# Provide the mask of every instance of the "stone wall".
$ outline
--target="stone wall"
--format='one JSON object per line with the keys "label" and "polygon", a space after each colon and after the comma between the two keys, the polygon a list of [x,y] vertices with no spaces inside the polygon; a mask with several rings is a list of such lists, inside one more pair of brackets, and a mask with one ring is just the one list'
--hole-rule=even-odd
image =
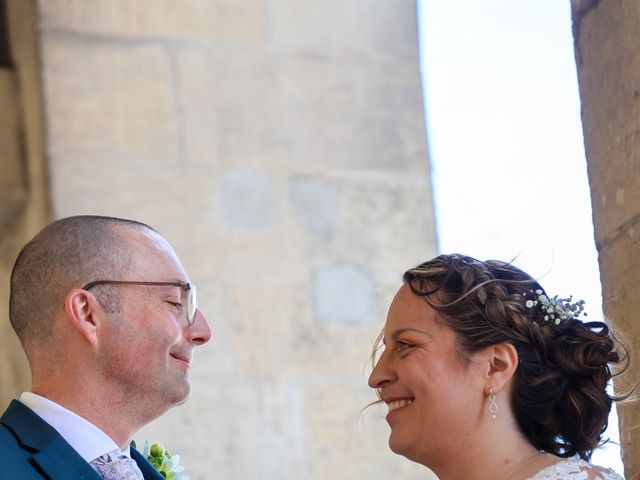
{"label": "stone wall", "polygon": [[38,4],[52,217],[91,213],[131,217],[153,225],[171,241],[202,293],[202,308],[212,324],[215,339],[195,358],[193,398],[141,432],[136,440],[159,440],[183,457],[192,479],[298,479],[425,478],[425,469],[393,455],[386,447],[388,428],[375,407],[359,418],[360,409],[375,397],[366,384],[369,349],[381,325],[391,296],[404,269],[435,254],[435,238],[419,72],[415,2],[254,0],[100,1],[41,0]]}
{"label": "stone wall", "polygon": [[[612,324],[621,333],[632,350],[631,367],[626,377],[616,382],[616,389],[623,393],[632,384],[640,381],[640,323],[637,319],[640,303],[638,292],[640,285],[640,48],[640,4],[635,0],[606,1],[592,0],[572,0],[576,58],[582,105],[582,117],[588,166],[596,240],[603,288],[604,310]],[[640,403],[635,400],[619,404],[621,439],[626,474],[629,479],[633,472],[640,474]]]}
{"label": "stone wall", "polygon": [[0,3],[6,16],[5,42],[10,47],[9,58],[0,69],[0,168],[0,403],[5,406],[10,399],[29,387],[30,374],[25,356],[8,320],[8,305],[10,272],[20,248],[48,222],[50,217],[46,166],[44,156],[44,139],[40,74],[39,41],[36,28],[38,16],[35,2],[28,0],[8,0]]}

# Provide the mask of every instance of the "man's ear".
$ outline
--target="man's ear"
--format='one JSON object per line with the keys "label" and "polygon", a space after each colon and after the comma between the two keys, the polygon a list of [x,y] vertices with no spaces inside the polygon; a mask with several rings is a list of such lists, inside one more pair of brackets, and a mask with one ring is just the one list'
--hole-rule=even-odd
{"label": "man's ear", "polygon": [[82,336],[95,348],[98,343],[98,333],[100,313],[104,310],[96,298],[92,293],[82,289],[76,288],[66,293],[65,300],[65,309],[67,320],[76,330]]}
{"label": "man's ear", "polygon": [[516,349],[512,344],[504,342],[488,347],[488,360],[486,393],[488,393],[490,386],[494,393],[498,393],[508,384],[515,373],[519,361],[519,357]]}

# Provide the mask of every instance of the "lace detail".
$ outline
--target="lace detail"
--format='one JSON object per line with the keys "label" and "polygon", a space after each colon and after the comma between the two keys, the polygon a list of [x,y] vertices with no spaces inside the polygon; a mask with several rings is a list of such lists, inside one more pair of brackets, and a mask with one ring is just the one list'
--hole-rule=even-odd
{"label": "lace detail", "polygon": [[585,461],[577,459],[565,459],[542,470],[527,480],[623,480],[621,476],[616,473],[612,470],[601,467],[595,466]]}

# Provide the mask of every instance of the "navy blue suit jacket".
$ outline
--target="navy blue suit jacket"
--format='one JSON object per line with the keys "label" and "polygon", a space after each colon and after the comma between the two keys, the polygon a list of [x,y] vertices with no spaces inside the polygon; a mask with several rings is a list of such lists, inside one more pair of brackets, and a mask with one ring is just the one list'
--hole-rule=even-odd
{"label": "navy blue suit jacket", "polygon": [[[64,439],[56,430],[30,409],[17,400],[13,400],[0,419],[0,480],[101,480],[97,473]],[[131,455],[138,465],[146,480],[165,480],[137,450],[131,448]]]}

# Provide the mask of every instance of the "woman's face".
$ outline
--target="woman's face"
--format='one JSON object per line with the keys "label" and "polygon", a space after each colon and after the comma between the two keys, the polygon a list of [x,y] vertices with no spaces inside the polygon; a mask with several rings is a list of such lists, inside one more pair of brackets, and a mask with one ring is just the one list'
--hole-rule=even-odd
{"label": "woman's face", "polygon": [[369,379],[369,385],[379,390],[383,400],[388,406],[389,412],[386,418],[391,428],[389,443],[391,450],[436,470],[442,462],[455,461],[456,456],[471,444],[471,436],[482,415],[489,415],[483,407],[485,398],[484,391],[486,377],[483,373],[483,365],[475,355],[466,360],[460,356],[454,331],[443,323],[436,321],[437,313],[421,298],[412,293],[408,286],[404,285],[397,293],[390,307],[384,331],[385,348]]}

